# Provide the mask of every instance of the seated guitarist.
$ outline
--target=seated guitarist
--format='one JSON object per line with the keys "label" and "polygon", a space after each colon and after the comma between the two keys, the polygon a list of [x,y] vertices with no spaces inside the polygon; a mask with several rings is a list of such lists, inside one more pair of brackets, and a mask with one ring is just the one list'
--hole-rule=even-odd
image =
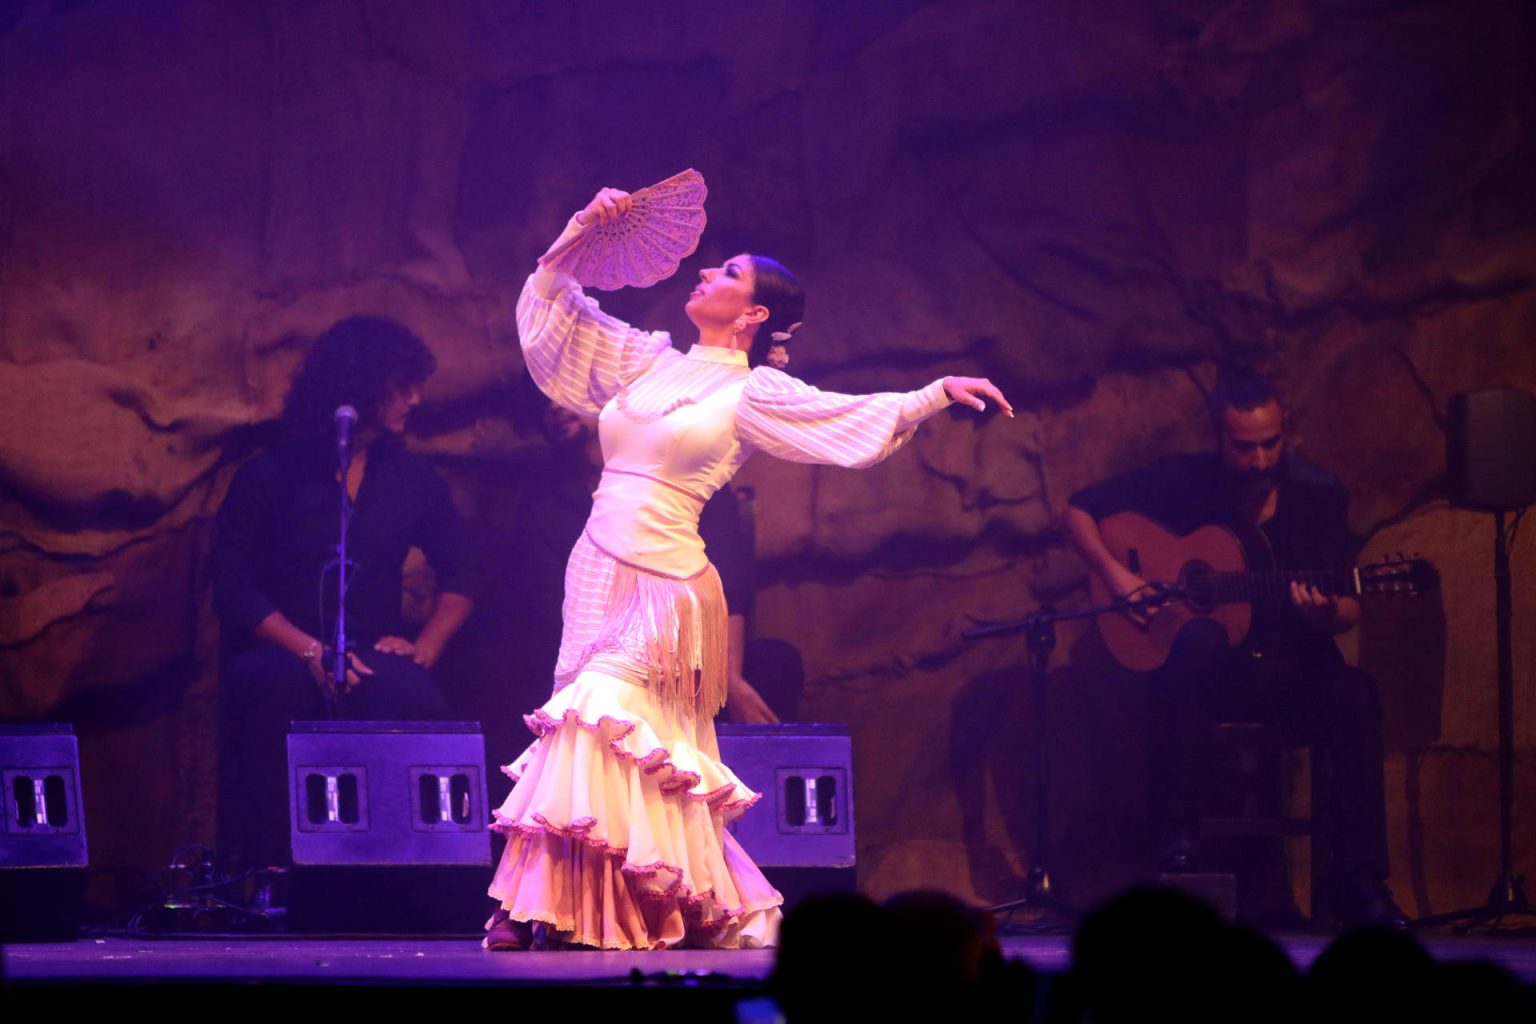
{"label": "seated guitarist", "polygon": [[[1331,762],[1333,909],[1342,923],[1405,927],[1406,921],[1384,883],[1387,876],[1381,711],[1373,679],[1345,663],[1333,638],[1358,623],[1361,605],[1351,596],[1336,597],[1308,584],[1286,581],[1288,599],[1254,603],[1250,628],[1239,644],[1230,647],[1228,631],[1210,618],[1193,618],[1178,631],[1167,659],[1153,676],[1152,739],[1153,777],[1167,788],[1162,802],[1167,818],[1166,869],[1187,871],[1196,867],[1195,801],[1213,723],[1224,720],[1260,721],[1292,732]],[[1133,600],[1157,593],[1156,588],[1111,553],[1098,524],[1115,513],[1135,511],[1180,537],[1210,523],[1229,527],[1242,541],[1250,567],[1300,571],[1347,569],[1354,551],[1346,523],[1347,496],[1341,485],[1322,469],[1286,452],[1283,415],[1276,389],[1270,380],[1250,375],[1220,380],[1209,399],[1217,438],[1216,452],[1168,456],[1153,464],[1074,493],[1062,518],[1069,539],[1112,594]],[[1155,599],[1130,614],[1146,618],[1159,614]]]}

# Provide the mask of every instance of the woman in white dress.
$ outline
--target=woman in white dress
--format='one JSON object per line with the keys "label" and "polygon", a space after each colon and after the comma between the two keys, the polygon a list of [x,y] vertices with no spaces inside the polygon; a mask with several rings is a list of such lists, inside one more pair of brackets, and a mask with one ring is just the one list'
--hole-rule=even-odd
{"label": "woman in white dress", "polygon": [[[599,416],[604,468],[587,525],[566,571],[562,640],[551,700],[524,719],[539,738],[505,770],[518,782],[494,819],[509,840],[488,892],[499,904],[487,928],[489,949],[526,949],[541,931],[545,941],[608,949],[774,945],[782,899],[724,827],[758,798],[720,762],[712,718],[727,701],[727,612],[718,576],[708,562],[696,526],[702,504],[757,451],[794,461],[860,467],[877,463],[907,443],[919,423],[955,400],[982,410],[988,397],[1013,414],[1001,392],[984,379],[948,377],[910,393],[846,396],[819,391],[769,366],[748,367],[753,343],[779,363],[802,314],[803,297],[789,272],[765,257],[742,254],[703,272],[685,308],[700,337],[686,354],[673,348],[668,334],[640,331],[608,316],[568,277],[540,267],[527,281],[517,307],[518,326],[528,371],[550,399],[577,412]],[[605,224],[629,211],[629,194],[605,188],[570,223],[556,246],[593,218]]]}

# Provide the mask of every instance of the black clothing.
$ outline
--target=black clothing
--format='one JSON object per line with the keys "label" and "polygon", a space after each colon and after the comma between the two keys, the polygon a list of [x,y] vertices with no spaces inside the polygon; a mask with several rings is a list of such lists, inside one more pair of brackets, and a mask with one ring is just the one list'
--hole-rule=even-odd
{"label": "black clothing", "polygon": [[[334,558],[339,531],[339,484],[328,447],[316,454],[282,443],[255,456],[238,470],[219,514],[213,561],[214,608],[223,625],[226,650],[249,644],[254,627],[276,610],[310,635],[324,639],[334,626],[335,569],[322,573]],[[411,546],[421,548],[436,575],[439,591],[473,595],[466,530],[452,503],[447,486],[424,458],[408,451],[395,435],[384,435],[373,442],[349,527],[349,557],[354,564],[347,611],[348,637],[364,649],[383,636],[404,635],[402,567]],[[322,621],[321,600],[327,609]]]}
{"label": "black clothing", "polygon": [[[261,867],[286,865],[290,854],[286,738],[291,721],[326,719],[327,711],[319,688],[302,660],[275,646],[259,645],[239,650],[221,664],[221,716],[225,730],[220,769],[219,847],[229,867]],[[338,697],[337,718],[358,721],[433,721],[453,717],[428,671],[408,657],[365,648],[357,656],[374,672],[349,693]]]}
{"label": "black clothing", "polygon": [[1175,827],[1187,825],[1196,818],[1209,771],[1212,728],[1220,721],[1254,722],[1280,728],[1305,743],[1313,753],[1312,770],[1326,774],[1328,807],[1313,810],[1330,822],[1330,853],[1336,874],[1364,873],[1384,879],[1388,874],[1382,719],[1376,685],[1371,676],[1335,657],[1258,655],[1246,647],[1228,649],[1225,631],[1211,620],[1196,620],[1185,625],[1166,664],[1150,677],[1151,753],[1155,782],[1163,786],[1161,805]]}
{"label": "black clothing", "polygon": [[705,544],[707,556],[720,576],[730,616],[742,615],[750,618],[755,606],[755,560],[742,524],[739,502],[731,486],[728,482],[710,498],[701,511],[699,523],[699,534]]}
{"label": "black clothing", "polygon": [[[1204,618],[1185,624],[1165,665],[1150,676],[1153,778],[1162,784],[1165,813],[1176,828],[1193,821],[1205,773],[1212,726],[1220,720],[1257,721],[1292,732],[1329,763],[1333,861],[1336,871],[1387,875],[1381,712],[1373,679],[1345,663],[1331,636],[1308,624],[1287,602],[1255,603],[1252,626],[1243,644],[1229,650],[1222,627]],[[1148,467],[1084,488],[1071,497],[1070,503],[1098,520],[1121,511],[1137,511],[1181,536],[1209,523],[1229,526],[1244,542],[1252,563],[1255,556],[1279,569],[1344,569],[1354,554],[1347,527],[1347,494],[1336,480],[1319,467],[1288,454],[1281,462],[1275,516],[1258,528],[1234,520],[1217,454],[1171,455]]]}
{"label": "black clothing", "polygon": [[[285,739],[290,721],[327,717],[325,703],[306,663],[285,650],[253,640],[252,631],[275,610],[322,642],[333,638],[336,578],[331,563],[339,535],[339,484],[329,448],[303,450],[282,443],[255,456],[238,471],[218,516],[214,555],[214,608],[222,622],[220,811],[219,844],[228,864],[255,868],[286,863],[289,850]],[[421,548],[436,574],[439,592],[471,594],[467,531],[454,508],[446,485],[424,458],[407,451],[398,436],[386,435],[372,442],[349,528],[349,556],[355,567],[348,594],[347,632],[350,645],[375,675],[363,677],[352,693],[338,697],[336,716],[352,720],[438,720],[450,717],[444,699],[427,670],[408,658],[372,649],[382,636],[407,636],[402,610],[404,561],[411,546]]]}
{"label": "black clothing", "polygon": [[521,487],[508,528],[496,542],[505,546],[501,558],[506,566],[516,572],[517,587],[498,588],[492,599],[499,611],[505,605],[505,625],[498,625],[513,654],[508,698],[523,745],[528,736],[519,716],[547,702],[553,689],[553,670],[558,658],[563,625],[562,602],[566,564],[592,510],[592,496],[600,475],[587,456],[585,445],[552,445],[540,460],[524,469]]}

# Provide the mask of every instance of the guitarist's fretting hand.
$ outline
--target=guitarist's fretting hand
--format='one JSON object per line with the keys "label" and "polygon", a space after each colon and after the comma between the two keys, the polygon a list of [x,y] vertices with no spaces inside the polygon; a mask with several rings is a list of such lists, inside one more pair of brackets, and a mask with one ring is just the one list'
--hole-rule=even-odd
{"label": "guitarist's fretting hand", "polygon": [[1317,588],[1293,580],[1289,585],[1292,603],[1299,616],[1312,627],[1327,633],[1338,633],[1352,628],[1359,618],[1359,603],[1352,598],[1340,598],[1325,594]]}

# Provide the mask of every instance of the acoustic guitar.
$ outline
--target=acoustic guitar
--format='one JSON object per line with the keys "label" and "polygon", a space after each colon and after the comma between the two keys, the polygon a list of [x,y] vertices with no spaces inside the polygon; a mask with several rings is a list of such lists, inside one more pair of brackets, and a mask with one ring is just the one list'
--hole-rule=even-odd
{"label": "acoustic guitar", "polygon": [[[1157,609],[1145,622],[1123,612],[1099,616],[1100,633],[1114,658],[1133,671],[1151,671],[1163,665],[1181,628],[1195,618],[1208,618],[1222,626],[1232,647],[1242,642],[1249,631],[1254,601],[1290,603],[1290,583],[1295,580],[1337,597],[1370,594],[1411,595],[1426,592],[1438,585],[1438,573],[1423,559],[1398,556],[1344,570],[1279,570],[1274,568],[1267,542],[1256,528],[1247,545],[1230,528],[1210,524],[1185,535],[1177,535],[1151,519],[1134,512],[1121,512],[1102,519],[1097,526],[1108,549],[1120,562],[1151,585],[1145,594],[1147,610]],[[1110,605],[1118,598],[1095,573],[1089,573],[1090,590],[1094,606]]]}

